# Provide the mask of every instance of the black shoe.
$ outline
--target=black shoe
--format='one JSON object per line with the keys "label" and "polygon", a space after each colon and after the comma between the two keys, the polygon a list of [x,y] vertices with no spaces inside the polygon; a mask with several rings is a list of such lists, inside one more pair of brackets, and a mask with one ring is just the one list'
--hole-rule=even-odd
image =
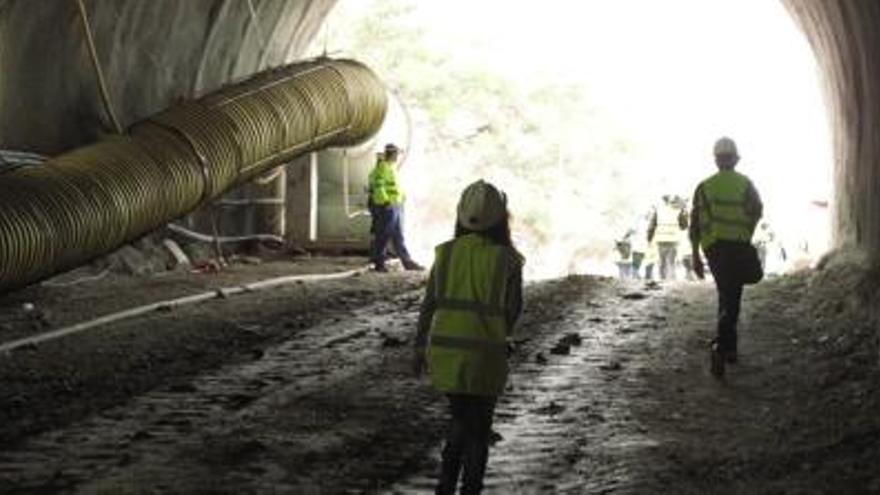
{"label": "black shoe", "polygon": [[713,376],[720,378],[725,374],[725,356],[721,351],[717,342],[713,342],[711,346],[710,357],[710,370]]}
{"label": "black shoe", "polygon": [[387,267],[384,264],[380,265],[379,266],[378,264],[374,266],[374,270],[375,272],[386,273],[389,271]]}
{"label": "black shoe", "polygon": [[405,270],[410,271],[424,271],[425,269],[423,266],[411,260],[406,260],[403,264]]}

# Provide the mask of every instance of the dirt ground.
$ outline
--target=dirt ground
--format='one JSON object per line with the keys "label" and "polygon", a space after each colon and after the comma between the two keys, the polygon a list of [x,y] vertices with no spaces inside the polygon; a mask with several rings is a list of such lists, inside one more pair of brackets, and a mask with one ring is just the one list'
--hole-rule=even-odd
{"label": "dirt ground", "polygon": [[[385,275],[369,273],[341,280],[301,283],[150,313],[0,356],[0,493],[424,493],[432,490],[446,414],[444,399],[410,373],[411,347],[424,276],[398,272]],[[740,336],[741,359],[721,381],[708,374],[707,343],[714,331],[715,293],[711,284],[673,283],[659,286],[582,276],[529,283],[509,388],[498,405],[487,483],[490,493],[880,493],[880,367],[877,274],[858,260],[842,259],[819,270],[766,281],[746,291]],[[73,286],[36,286],[0,298],[0,344],[137,305],[286,274],[348,270],[363,264],[354,258],[242,265],[219,274],[172,273],[158,277],[109,277]]]}

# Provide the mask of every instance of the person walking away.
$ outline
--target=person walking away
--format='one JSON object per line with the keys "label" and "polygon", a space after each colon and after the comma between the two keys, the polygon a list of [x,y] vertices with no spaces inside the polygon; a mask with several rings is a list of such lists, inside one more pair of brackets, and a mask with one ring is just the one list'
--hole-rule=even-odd
{"label": "person walking away", "polygon": [[738,342],[737,327],[744,281],[743,274],[752,268],[747,266],[752,236],[763,212],[763,206],[758,192],[750,179],[734,170],[740,158],[735,142],[724,136],[715,143],[714,152],[718,172],[701,182],[697,187],[693,196],[690,227],[690,236],[695,273],[701,280],[705,276],[700,247],[705,254],[715,281],[718,297],[718,312],[717,335],[712,344],[712,373],[719,376],[724,374],[724,363],[736,363]]}
{"label": "person walking away", "polygon": [[654,220],[654,215],[655,209],[651,208],[645,215],[640,223],[640,227],[637,231],[636,235],[636,239],[644,243],[644,250],[645,254],[642,264],[644,267],[644,279],[648,281],[653,281],[654,277],[654,269],[659,263],[659,254],[656,241],[652,237],[652,229],[651,225]]}
{"label": "person walking away", "polygon": [[645,273],[644,278],[648,281],[654,281],[654,268],[659,262],[659,255],[656,242],[649,242],[646,251],[643,263],[645,268]]}
{"label": "person walking away", "polygon": [[423,270],[423,267],[412,259],[405,244],[402,222],[402,211],[404,196],[397,177],[397,162],[399,154],[399,148],[391,142],[385,146],[383,157],[378,159],[368,178],[370,212],[374,215],[373,219],[374,241],[372,247],[372,259],[376,272],[387,272],[386,261],[387,257],[386,246],[390,242],[406,270]]}
{"label": "person walking away", "polygon": [[[685,280],[690,281],[694,281],[696,278],[693,267],[693,258],[691,250],[686,249],[681,258],[681,264],[685,273]],[[687,230],[680,231],[680,242],[682,246],[689,246],[689,229]],[[683,207],[685,211],[688,211],[688,207],[687,203],[683,203]]]}
{"label": "person walking away", "polygon": [[480,494],[486,469],[493,413],[497,399],[504,390],[508,373],[508,340],[522,309],[522,271],[524,259],[511,242],[506,196],[491,184],[479,179],[464,190],[458,204],[454,239],[437,246],[435,261],[431,269],[420,311],[415,351],[415,370],[418,376],[427,365],[433,387],[448,397],[451,422],[442,452],[441,472],[436,490],[438,494],[454,494],[461,477],[461,493]]}
{"label": "person walking away", "polygon": [[661,203],[655,210],[649,229],[649,242],[656,242],[659,255],[659,272],[661,280],[674,280],[677,260],[677,253],[681,230],[687,229],[686,222],[686,214],[683,207],[675,203],[671,195],[664,195]]}
{"label": "person walking away", "polygon": [[615,250],[617,254],[617,259],[616,264],[618,268],[619,278],[622,280],[632,278],[632,254],[631,231],[628,231],[621,239],[615,241]]}
{"label": "person walking away", "polygon": [[632,231],[631,241],[632,247],[632,274],[633,278],[642,279],[642,267],[645,266],[645,279],[650,279],[653,264],[652,255],[653,243],[648,241],[648,230],[651,217],[651,213],[639,215]]}

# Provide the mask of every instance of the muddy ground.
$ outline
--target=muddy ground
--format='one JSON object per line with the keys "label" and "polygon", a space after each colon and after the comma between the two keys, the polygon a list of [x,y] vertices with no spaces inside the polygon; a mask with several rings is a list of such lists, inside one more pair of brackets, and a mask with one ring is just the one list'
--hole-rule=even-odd
{"label": "muddy ground", "polygon": [[[446,410],[444,400],[410,372],[411,345],[424,275],[398,272],[386,275],[369,273],[342,280],[300,283],[140,316],[0,356],[0,493],[429,493],[435,477]],[[816,271],[768,281],[746,291],[741,332],[741,360],[719,381],[707,372],[707,343],[714,329],[714,290],[710,284],[669,284],[657,287],[596,277],[572,277],[529,284],[509,389],[498,405],[487,483],[489,493],[880,493],[880,395],[876,275],[858,261],[845,260]],[[111,276],[73,286],[36,286],[0,299],[0,344],[136,305],[285,274],[347,270],[361,265],[358,259],[315,259],[236,267],[218,274],[175,273],[152,278]]]}

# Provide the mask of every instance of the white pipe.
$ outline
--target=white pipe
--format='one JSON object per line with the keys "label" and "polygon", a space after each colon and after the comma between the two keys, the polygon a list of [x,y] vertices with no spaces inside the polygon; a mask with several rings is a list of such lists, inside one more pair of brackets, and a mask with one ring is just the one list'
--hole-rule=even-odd
{"label": "white pipe", "polygon": [[199,233],[175,224],[167,224],[167,228],[171,231],[200,242],[209,242],[232,243],[251,241],[267,241],[285,244],[284,238],[279,236],[267,234],[257,234],[245,236],[213,236]]}
{"label": "white pipe", "polygon": [[76,0],[77,5],[82,23],[84,35],[97,81],[98,85],[99,95],[103,103],[103,106],[108,118],[117,134],[123,134],[123,129],[113,107],[102,68],[99,61],[86,8],[82,0]]}
{"label": "white pipe", "polygon": [[343,152],[343,196],[344,210],[347,218],[352,219],[361,216],[369,216],[370,212],[368,210],[364,209],[353,211],[351,210],[350,199],[350,187],[349,183],[350,175],[350,163],[348,159],[348,151],[346,148]]}
{"label": "white pipe", "polygon": [[269,173],[256,177],[253,182],[260,185],[266,185],[277,179],[284,169],[284,165],[277,167]]}
{"label": "white pipe", "polygon": [[265,198],[232,199],[219,200],[214,203],[221,206],[241,206],[264,205],[282,205],[286,203],[283,199],[275,197],[267,197]]}
{"label": "white pipe", "polygon": [[54,287],[66,287],[76,285],[87,282],[91,282],[96,281],[102,279],[109,274],[110,270],[109,268],[106,268],[99,273],[95,275],[81,277],[71,281],[65,282],[60,282],[44,281],[39,284],[43,286]]}
{"label": "white pipe", "polygon": [[49,158],[35,153],[11,150],[0,149],[0,174],[18,169],[24,167],[43,165]]}
{"label": "white pipe", "polygon": [[81,332],[100,326],[159,310],[165,310],[218,298],[226,298],[233,295],[276,287],[282,285],[297,282],[308,282],[339,279],[351,277],[366,272],[370,266],[365,266],[359,268],[336,273],[322,274],[292,275],[272,278],[238,286],[217,289],[188,296],[155,302],[106,315],[87,321],[36,335],[16,340],[0,345],[0,355],[9,353],[22,347],[31,346]]}
{"label": "white pipe", "polygon": [[34,165],[38,165],[42,164],[48,160],[48,157],[32,152],[12,150],[0,149],[0,162],[6,162],[12,164]]}
{"label": "white pipe", "polygon": [[254,26],[257,32],[258,37],[262,45],[261,59],[268,49],[268,40],[264,34],[263,30],[260,23],[255,9],[252,0],[247,0],[247,4],[249,9],[251,19]]}
{"label": "white pipe", "polygon": [[308,238],[310,242],[316,242],[318,238],[318,206],[319,208],[318,193],[319,186],[318,177],[318,154],[312,151],[309,156],[310,157],[309,166],[309,221]]}

